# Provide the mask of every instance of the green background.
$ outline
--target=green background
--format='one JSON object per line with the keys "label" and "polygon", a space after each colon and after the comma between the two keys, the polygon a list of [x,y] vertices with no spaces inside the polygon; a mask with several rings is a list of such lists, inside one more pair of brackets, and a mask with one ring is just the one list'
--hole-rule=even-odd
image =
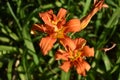
{"label": "green background", "polygon": [[[45,37],[44,33],[42,33],[38,32],[35,36],[30,34],[30,30],[33,24],[36,23],[43,23],[38,14],[47,10],[52,9],[56,15],[57,13],[61,7],[67,9],[68,13],[67,14],[67,20],[69,20],[73,18],[77,18],[81,19],[81,18],[89,13],[93,6],[93,0],[0,0],[0,80],[120,80],[120,0],[105,0],[105,3],[108,4],[109,8],[104,8],[97,12],[93,17],[90,22],[85,29],[79,32],[78,32],[71,36],[72,38],[76,38],[81,37],[86,39],[87,41],[87,45],[91,45],[90,46],[95,48],[95,57],[91,58],[88,58],[87,60],[91,66],[91,70],[87,72],[87,76],[83,77],[77,74],[75,70],[71,69],[68,73],[63,72],[60,68],[59,70],[60,61],[56,61],[54,60],[54,56],[55,52],[59,46],[59,44],[56,44],[47,56],[43,56],[40,50],[39,46],[39,42],[44,35]],[[110,47],[115,44],[117,45],[112,49],[106,52],[102,49],[105,48],[110,48]]]}

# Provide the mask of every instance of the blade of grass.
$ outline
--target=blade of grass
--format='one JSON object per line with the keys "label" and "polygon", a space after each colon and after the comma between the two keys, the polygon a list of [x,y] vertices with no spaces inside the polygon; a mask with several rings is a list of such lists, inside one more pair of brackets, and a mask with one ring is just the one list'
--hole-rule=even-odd
{"label": "blade of grass", "polygon": [[16,30],[17,29],[19,34],[18,34],[20,38],[21,36],[22,28],[20,23],[19,22],[18,18],[16,17],[13,11],[9,2],[7,2],[7,5],[10,12],[14,19],[17,24],[18,28],[16,26]]}
{"label": "blade of grass", "polygon": [[116,62],[116,64],[120,64],[120,55]]}
{"label": "blade of grass", "polygon": [[70,80],[70,71],[66,73],[67,72],[61,71],[61,80]]}
{"label": "blade of grass", "polygon": [[0,51],[17,51],[17,48],[12,46],[10,46],[0,45]]}
{"label": "blade of grass", "polygon": [[112,66],[111,62],[108,57],[105,53],[102,53],[102,58],[105,65],[106,71],[109,71],[112,67]]}
{"label": "blade of grass", "polygon": [[31,80],[30,73],[28,69],[29,64],[28,66],[27,54],[26,53],[28,52],[24,52],[23,56],[22,57],[22,63],[24,71],[25,76],[25,80]]}
{"label": "blade of grass", "polygon": [[51,4],[47,4],[40,7],[43,9],[47,9],[54,8],[54,5],[50,3]]}
{"label": "blade of grass", "polygon": [[26,21],[25,25],[23,26],[29,25],[31,19],[31,17],[32,19],[35,14],[36,13],[42,9],[40,9],[37,8],[33,10],[26,19],[25,21]]}
{"label": "blade of grass", "polygon": [[[120,12],[120,8],[118,7],[114,12],[112,16],[108,22],[105,26],[105,28],[103,32],[102,32],[96,45],[97,45],[97,48],[100,48],[104,46],[112,36],[113,34],[116,30],[116,26],[118,22],[120,15],[119,16]],[[109,33],[110,33],[110,34],[109,35]]]}
{"label": "blade of grass", "polygon": [[120,8],[119,7],[117,8],[116,9],[113,14],[109,21],[108,22],[105,27],[108,28],[113,28],[114,26],[115,24],[116,26],[116,20],[117,22],[120,17]]}
{"label": "blade of grass", "polygon": [[1,37],[0,35],[0,41],[6,43],[10,42],[10,39],[6,37]]}
{"label": "blade of grass", "polygon": [[8,69],[7,74],[8,80],[12,80],[12,69],[14,61],[15,60],[9,60],[8,65],[8,67],[7,71]]}
{"label": "blade of grass", "polygon": [[20,80],[26,80],[26,75],[25,77],[23,66],[19,65],[21,66],[17,67],[17,71],[20,73],[18,74],[20,78]]}
{"label": "blade of grass", "polygon": [[12,31],[8,26],[4,26],[3,24],[0,25],[1,27],[1,32],[6,35],[12,38],[13,40],[18,41],[19,39],[17,35],[13,32]]}
{"label": "blade of grass", "polygon": [[17,2],[16,0],[17,8],[17,14],[21,13],[20,12],[22,1],[23,0],[18,0]]}
{"label": "blade of grass", "polygon": [[38,65],[39,61],[37,55],[36,56],[36,51],[35,50],[30,36],[29,29],[28,30],[29,27],[27,25],[23,27],[23,33],[22,31],[23,35],[25,46],[27,48],[29,55],[30,53],[33,57],[33,59],[36,65]]}
{"label": "blade of grass", "polygon": [[120,80],[120,72],[119,70],[118,80]]}
{"label": "blade of grass", "polygon": [[[106,0],[106,4],[107,3],[110,5],[117,7],[118,6],[115,2],[114,0],[108,0],[110,1]],[[120,0],[118,0],[118,1],[119,1]]]}
{"label": "blade of grass", "polygon": [[[14,46],[12,46],[0,45],[1,56],[2,55],[3,55],[9,53],[11,54],[11,52],[18,52],[22,53],[24,51],[22,49]],[[3,53],[4,54],[2,54],[2,53]]]}
{"label": "blade of grass", "polygon": [[37,0],[38,4],[41,5],[42,3],[42,1],[41,0]]}
{"label": "blade of grass", "polygon": [[92,0],[86,0],[86,2],[84,6],[83,15],[85,15],[89,9],[91,4],[90,5],[91,1]]}
{"label": "blade of grass", "polygon": [[103,16],[102,17],[103,13],[102,12],[98,12],[100,13],[97,13],[97,19],[95,25],[95,34],[97,35],[98,32],[100,27],[99,27],[101,24],[101,20]]}
{"label": "blade of grass", "polygon": [[26,17],[27,19],[25,12],[28,8],[34,6],[33,4],[29,4],[27,5],[22,8],[21,7],[20,14],[21,19],[22,18]]}
{"label": "blade of grass", "polygon": [[111,74],[112,74],[119,69],[119,65],[115,65],[117,66],[114,66],[110,73]]}

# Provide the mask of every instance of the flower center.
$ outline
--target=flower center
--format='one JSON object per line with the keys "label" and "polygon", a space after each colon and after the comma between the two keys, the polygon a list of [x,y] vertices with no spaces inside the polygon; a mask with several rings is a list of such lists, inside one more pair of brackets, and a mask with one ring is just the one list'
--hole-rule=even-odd
{"label": "flower center", "polygon": [[56,38],[64,38],[64,31],[65,29],[63,27],[62,29],[58,29],[58,31],[56,31],[56,36],[55,34]]}
{"label": "flower center", "polygon": [[77,50],[70,52],[70,60],[73,61],[77,60],[79,58],[83,56],[81,56],[82,52],[80,51]]}
{"label": "flower center", "polygon": [[63,38],[64,38],[64,32],[65,28],[61,27],[60,30],[57,25],[58,21],[52,21],[53,26],[54,24],[53,28],[54,26],[55,38],[60,38],[58,39]]}
{"label": "flower center", "polygon": [[54,24],[53,28],[54,26],[54,31],[58,31],[57,23],[59,22],[55,21],[52,21],[53,26]]}

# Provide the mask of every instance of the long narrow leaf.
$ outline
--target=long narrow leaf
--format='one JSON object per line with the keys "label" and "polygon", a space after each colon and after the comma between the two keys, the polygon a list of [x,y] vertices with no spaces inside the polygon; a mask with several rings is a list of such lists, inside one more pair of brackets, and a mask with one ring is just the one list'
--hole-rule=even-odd
{"label": "long narrow leaf", "polygon": [[13,60],[9,60],[7,73],[8,80],[12,80],[12,72],[13,70],[12,69],[14,60],[13,62]]}
{"label": "long narrow leaf", "polygon": [[[114,25],[117,25],[120,15],[119,16],[120,12],[120,8],[118,7],[114,12],[114,13],[106,25],[105,28],[99,38],[99,40],[96,45],[97,45],[98,48],[100,48],[104,46],[104,44],[108,43],[107,42],[111,37],[115,31],[116,30],[116,26]],[[109,36],[109,37],[108,38],[108,36]]]}
{"label": "long narrow leaf", "polygon": [[36,52],[33,45],[30,35],[29,31],[28,26],[24,26],[23,30],[23,34],[24,42],[29,54],[31,54],[33,57],[33,59],[36,65],[38,65],[39,61],[37,56],[36,53]]}
{"label": "long narrow leaf", "polygon": [[70,72],[67,72],[67,73],[63,71],[61,73],[61,80],[70,80]]}
{"label": "long narrow leaf", "polygon": [[104,52],[102,55],[102,57],[103,61],[107,72],[108,71],[112,68],[112,67],[111,63],[108,57]]}
{"label": "long narrow leaf", "polygon": [[21,36],[22,28],[20,23],[18,19],[14,13],[11,6],[9,2],[7,2],[7,5],[10,12],[17,24],[18,28],[16,27],[18,31],[20,38]]}

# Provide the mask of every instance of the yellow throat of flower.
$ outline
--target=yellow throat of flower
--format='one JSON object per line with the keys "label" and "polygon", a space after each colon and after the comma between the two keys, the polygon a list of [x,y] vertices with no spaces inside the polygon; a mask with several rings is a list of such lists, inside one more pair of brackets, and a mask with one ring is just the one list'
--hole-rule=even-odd
{"label": "yellow throat of flower", "polygon": [[66,28],[62,27],[59,29],[57,25],[58,21],[52,21],[52,23],[54,26],[53,25],[54,29],[55,35],[54,37],[59,39],[64,38],[64,33],[65,29]]}
{"label": "yellow throat of flower", "polygon": [[82,55],[82,52],[77,50],[73,51],[70,51],[70,60],[73,61],[77,60],[78,58],[82,58],[81,53]]}
{"label": "yellow throat of flower", "polygon": [[62,39],[60,38],[64,38],[64,31],[65,29],[63,27],[62,29],[58,29],[58,31],[56,31],[56,36],[55,34],[56,38]]}

